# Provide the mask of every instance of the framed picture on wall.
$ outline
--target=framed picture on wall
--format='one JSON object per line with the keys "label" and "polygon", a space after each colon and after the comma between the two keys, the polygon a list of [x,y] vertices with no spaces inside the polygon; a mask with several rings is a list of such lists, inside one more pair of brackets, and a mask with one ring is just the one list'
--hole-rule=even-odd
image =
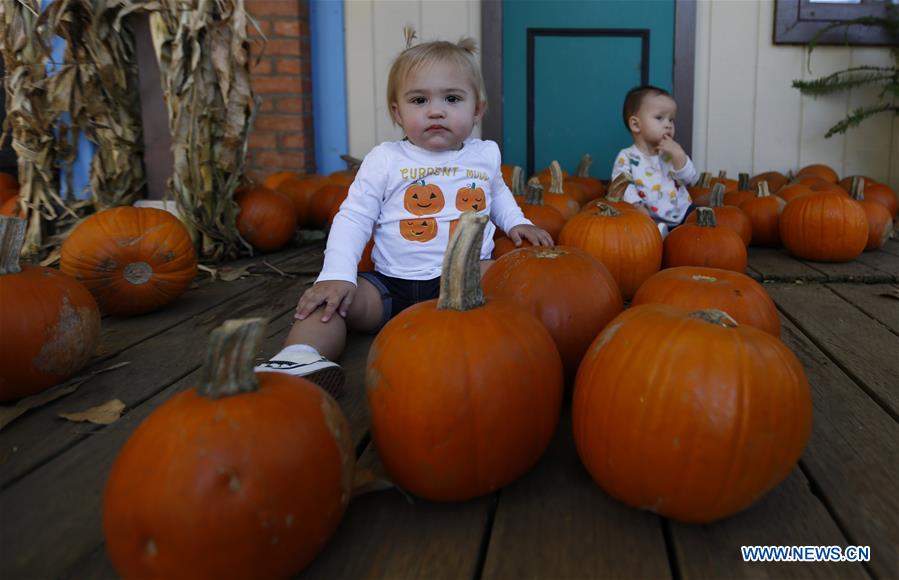
{"label": "framed picture on wall", "polygon": [[[899,19],[899,0],[775,0],[775,22],[773,38],[774,44],[807,44],[822,29],[833,24],[867,17]],[[882,26],[851,25],[840,27],[827,31],[818,38],[817,44],[846,45],[899,45],[899,38],[890,34],[889,30]]]}

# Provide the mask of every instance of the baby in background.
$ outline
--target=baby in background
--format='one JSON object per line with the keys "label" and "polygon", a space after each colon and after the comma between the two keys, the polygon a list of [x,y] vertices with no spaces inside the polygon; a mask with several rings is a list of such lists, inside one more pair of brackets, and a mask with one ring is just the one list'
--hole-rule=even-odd
{"label": "baby in background", "polygon": [[697,172],[690,158],[674,139],[677,104],[668,92],[658,87],[644,85],[631,89],[626,95],[623,108],[623,120],[633,139],[633,145],[620,151],[616,157],[611,176],[613,180],[621,174],[626,174],[631,182],[622,198],[646,213],[657,223],[663,236],[667,235],[668,230],[681,224],[692,209],[691,199],[686,188],[696,180]]}

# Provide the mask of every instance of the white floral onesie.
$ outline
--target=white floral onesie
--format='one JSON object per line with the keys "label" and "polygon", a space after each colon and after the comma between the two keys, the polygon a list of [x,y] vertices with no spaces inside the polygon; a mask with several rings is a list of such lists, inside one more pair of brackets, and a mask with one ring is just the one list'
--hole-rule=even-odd
{"label": "white floral onesie", "polygon": [[656,222],[671,227],[678,225],[682,222],[691,203],[691,199],[686,189],[697,178],[697,171],[688,156],[685,166],[676,172],[669,161],[662,160],[660,155],[646,156],[635,145],[619,151],[610,177],[613,179],[622,173],[629,174],[633,182],[627,189],[623,197],[624,201],[645,207]]}

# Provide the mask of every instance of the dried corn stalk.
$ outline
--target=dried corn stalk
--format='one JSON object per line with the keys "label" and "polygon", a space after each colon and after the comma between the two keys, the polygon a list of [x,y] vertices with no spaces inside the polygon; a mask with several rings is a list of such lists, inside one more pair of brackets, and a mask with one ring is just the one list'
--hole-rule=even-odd
{"label": "dried corn stalk", "polygon": [[142,9],[151,11],[150,26],[168,109],[174,159],[172,189],[180,209],[200,246],[202,257],[213,260],[231,257],[250,249],[236,231],[237,206],[232,197],[243,176],[249,130],[256,107],[250,87],[248,62],[247,15],[243,0],[158,0],[144,5]]}
{"label": "dried corn stalk", "polygon": [[46,77],[44,65],[47,48],[37,30],[40,13],[40,0],[0,0],[0,43],[5,65],[5,87],[7,115],[2,138],[12,133],[12,145],[17,155],[21,197],[28,222],[26,237],[22,250],[23,255],[35,255],[41,251],[43,240],[42,221],[51,221],[58,217],[57,208],[65,208],[58,196],[58,185],[55,175],[57,152],[52,128],[54,117],[49,110],[45,83]]}
{"label": "dried corn stalk", "polygon": [[[141,122],[134,38],[129,28],[120,25],[119,16],[123,7],[118,0],[57,0],[47,8],[42,18],[47,25],[44,29],[48,35],[57,34],[67,42],[62,64],[47,80],[51,111],[55,114],[70,113],[74,128],[80,129],[98,147],[92,160],[90,182],[95,209],[100,210],[113,206],[129,205],[140,198],[145,180],[141,156],[142,148]],[[60,138],[67,134],[74,139],[74,132],[60,132]],[[74,142],[70,141],[66,150],[74,148]]]}

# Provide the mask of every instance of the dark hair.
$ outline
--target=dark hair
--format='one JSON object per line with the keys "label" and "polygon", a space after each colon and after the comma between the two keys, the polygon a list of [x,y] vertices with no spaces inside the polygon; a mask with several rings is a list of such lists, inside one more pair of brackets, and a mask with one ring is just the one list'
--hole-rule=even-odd
{"label": "dark hair", "polygon": [[654,96],[661,95],[671,97],[670,93],[664,89],[651,85],[642,85],[632,88],[626,95],[623,107],[623,118],[626,129],[630,130],[629,123],[629,118],[637,113],[643,101],[646,96]]}

